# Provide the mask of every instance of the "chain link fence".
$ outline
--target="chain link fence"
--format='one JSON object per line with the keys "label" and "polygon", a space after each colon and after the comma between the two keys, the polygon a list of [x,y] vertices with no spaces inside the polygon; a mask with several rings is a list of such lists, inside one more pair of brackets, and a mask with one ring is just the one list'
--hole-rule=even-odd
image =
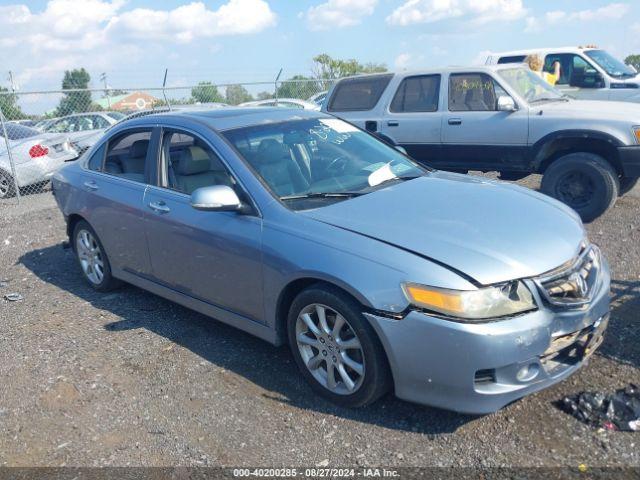
{"label": "chain link fence", "polygon": [[296,108],[318,108],[333,81],[299,80],[288,81],[223,84],[203,82],[193,86],[156,88],[96,89],[20,92],[0,92],[0,186],[0,207],[19,204],[23,197],[42,193],[48,190],[51,176],[67,162],[74,161],[99,140],[106,130],[115,124],[133,116],[155,110],[214,109],[247,104]]}

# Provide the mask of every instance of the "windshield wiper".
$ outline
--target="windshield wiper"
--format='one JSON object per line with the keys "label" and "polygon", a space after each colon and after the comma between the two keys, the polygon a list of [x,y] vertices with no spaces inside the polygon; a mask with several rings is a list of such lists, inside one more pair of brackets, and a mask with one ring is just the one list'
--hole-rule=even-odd
{"label": "windshield wiper", "polygon": [[367,192],[308,192],[304,193],[280,197],[280,200],[284,201],[291,200],[303,199],[324,198],[350,198],[363,195]]}

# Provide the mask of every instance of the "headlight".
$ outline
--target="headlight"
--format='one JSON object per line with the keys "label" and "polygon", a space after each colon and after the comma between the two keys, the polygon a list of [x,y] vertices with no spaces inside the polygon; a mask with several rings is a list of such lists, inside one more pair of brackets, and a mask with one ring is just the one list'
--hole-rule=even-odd
{"label": "headlight", "polygon": [[637,144],[640,144],[640,126],[636,126],[634,127],[633,128],[634,134],[636,141]]}
{"label": "headlight", "polygon": [[443,289],[416,284],[406,283],[402,285],[405,294],[411,303],[415,306],[451,317],[474,321],[510,315],[535,309],[536,306],[531,293],[524,283],[517,281],[513,281],[502,285],[467,291]]}

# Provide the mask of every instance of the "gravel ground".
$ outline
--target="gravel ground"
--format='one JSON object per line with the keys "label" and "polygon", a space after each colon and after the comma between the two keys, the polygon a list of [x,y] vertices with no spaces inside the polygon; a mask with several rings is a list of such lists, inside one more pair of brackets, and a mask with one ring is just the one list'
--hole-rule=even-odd
{"label": "gravel ground", "polygon": [[[621,199],[612,211],[588,227],[591,239],[601,245],[613,268],[613,312],[606,341],[585,368],[565,382],[524,399],[490,416],[472,417],[407,403],[389,396],[367,408],[356,410],[341,409],[315,397],[301,378],[287,349],[273,347],[242,332],[130,286],[110,294],[97,294],[84,284],[70,251],[63,249],[64,223],[49,193],[24,198],[21,207],[0,207],[0,282],[0,297],[15,291],[25,298],[17,302],[0,301],[0,466],[166,466],[170,465],[281,466],[513,466],[640,465],[640,434],[593,431],[559,410],[552,404],[564,396],[587,389],[613,390],[640,379],[640,215],[640,196],[637,192]],[[535,187],[535,179],[523,182]]]}

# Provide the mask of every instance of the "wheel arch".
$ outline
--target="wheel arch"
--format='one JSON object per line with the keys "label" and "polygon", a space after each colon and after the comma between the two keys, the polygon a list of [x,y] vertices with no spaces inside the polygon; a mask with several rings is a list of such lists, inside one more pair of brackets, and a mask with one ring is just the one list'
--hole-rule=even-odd
{"label": "wheel arch", "polygon": [[73,240],[72,238],[74,230],[76,226],[80,221],[84,221],[88,223],[87,219],[81,215],[76,213],[68,215],[67,222],[67,235],[70,241],[71,246],[75,249]]}
{"label": "wheel arch", "polygon": [[337,289],[351,298],[363,307],[363,311],[372,309],[370,302],[359,292],[351,287],[336,279],[329,279],[319,275],[306,275],[301,277],[291,280],[281,291],[276,302],[275,309],[275,326],[279,344],[286,343],[287,337],[286,327],[288,314],[292,303],[299,293],[308,288],[314,285],[322,285]]}
{"label": "wheel arch", "polygon": [[621,175],[623,171],[617,147],[624,146],[623,142],[614,136],[604,132],[587,130],[565,130],[552,133],[544,137],[534,144],[532,148],[532,172],[543,174],[554,161],[567,154],[584,152],[599,155],[609,162],[617,173]]}

